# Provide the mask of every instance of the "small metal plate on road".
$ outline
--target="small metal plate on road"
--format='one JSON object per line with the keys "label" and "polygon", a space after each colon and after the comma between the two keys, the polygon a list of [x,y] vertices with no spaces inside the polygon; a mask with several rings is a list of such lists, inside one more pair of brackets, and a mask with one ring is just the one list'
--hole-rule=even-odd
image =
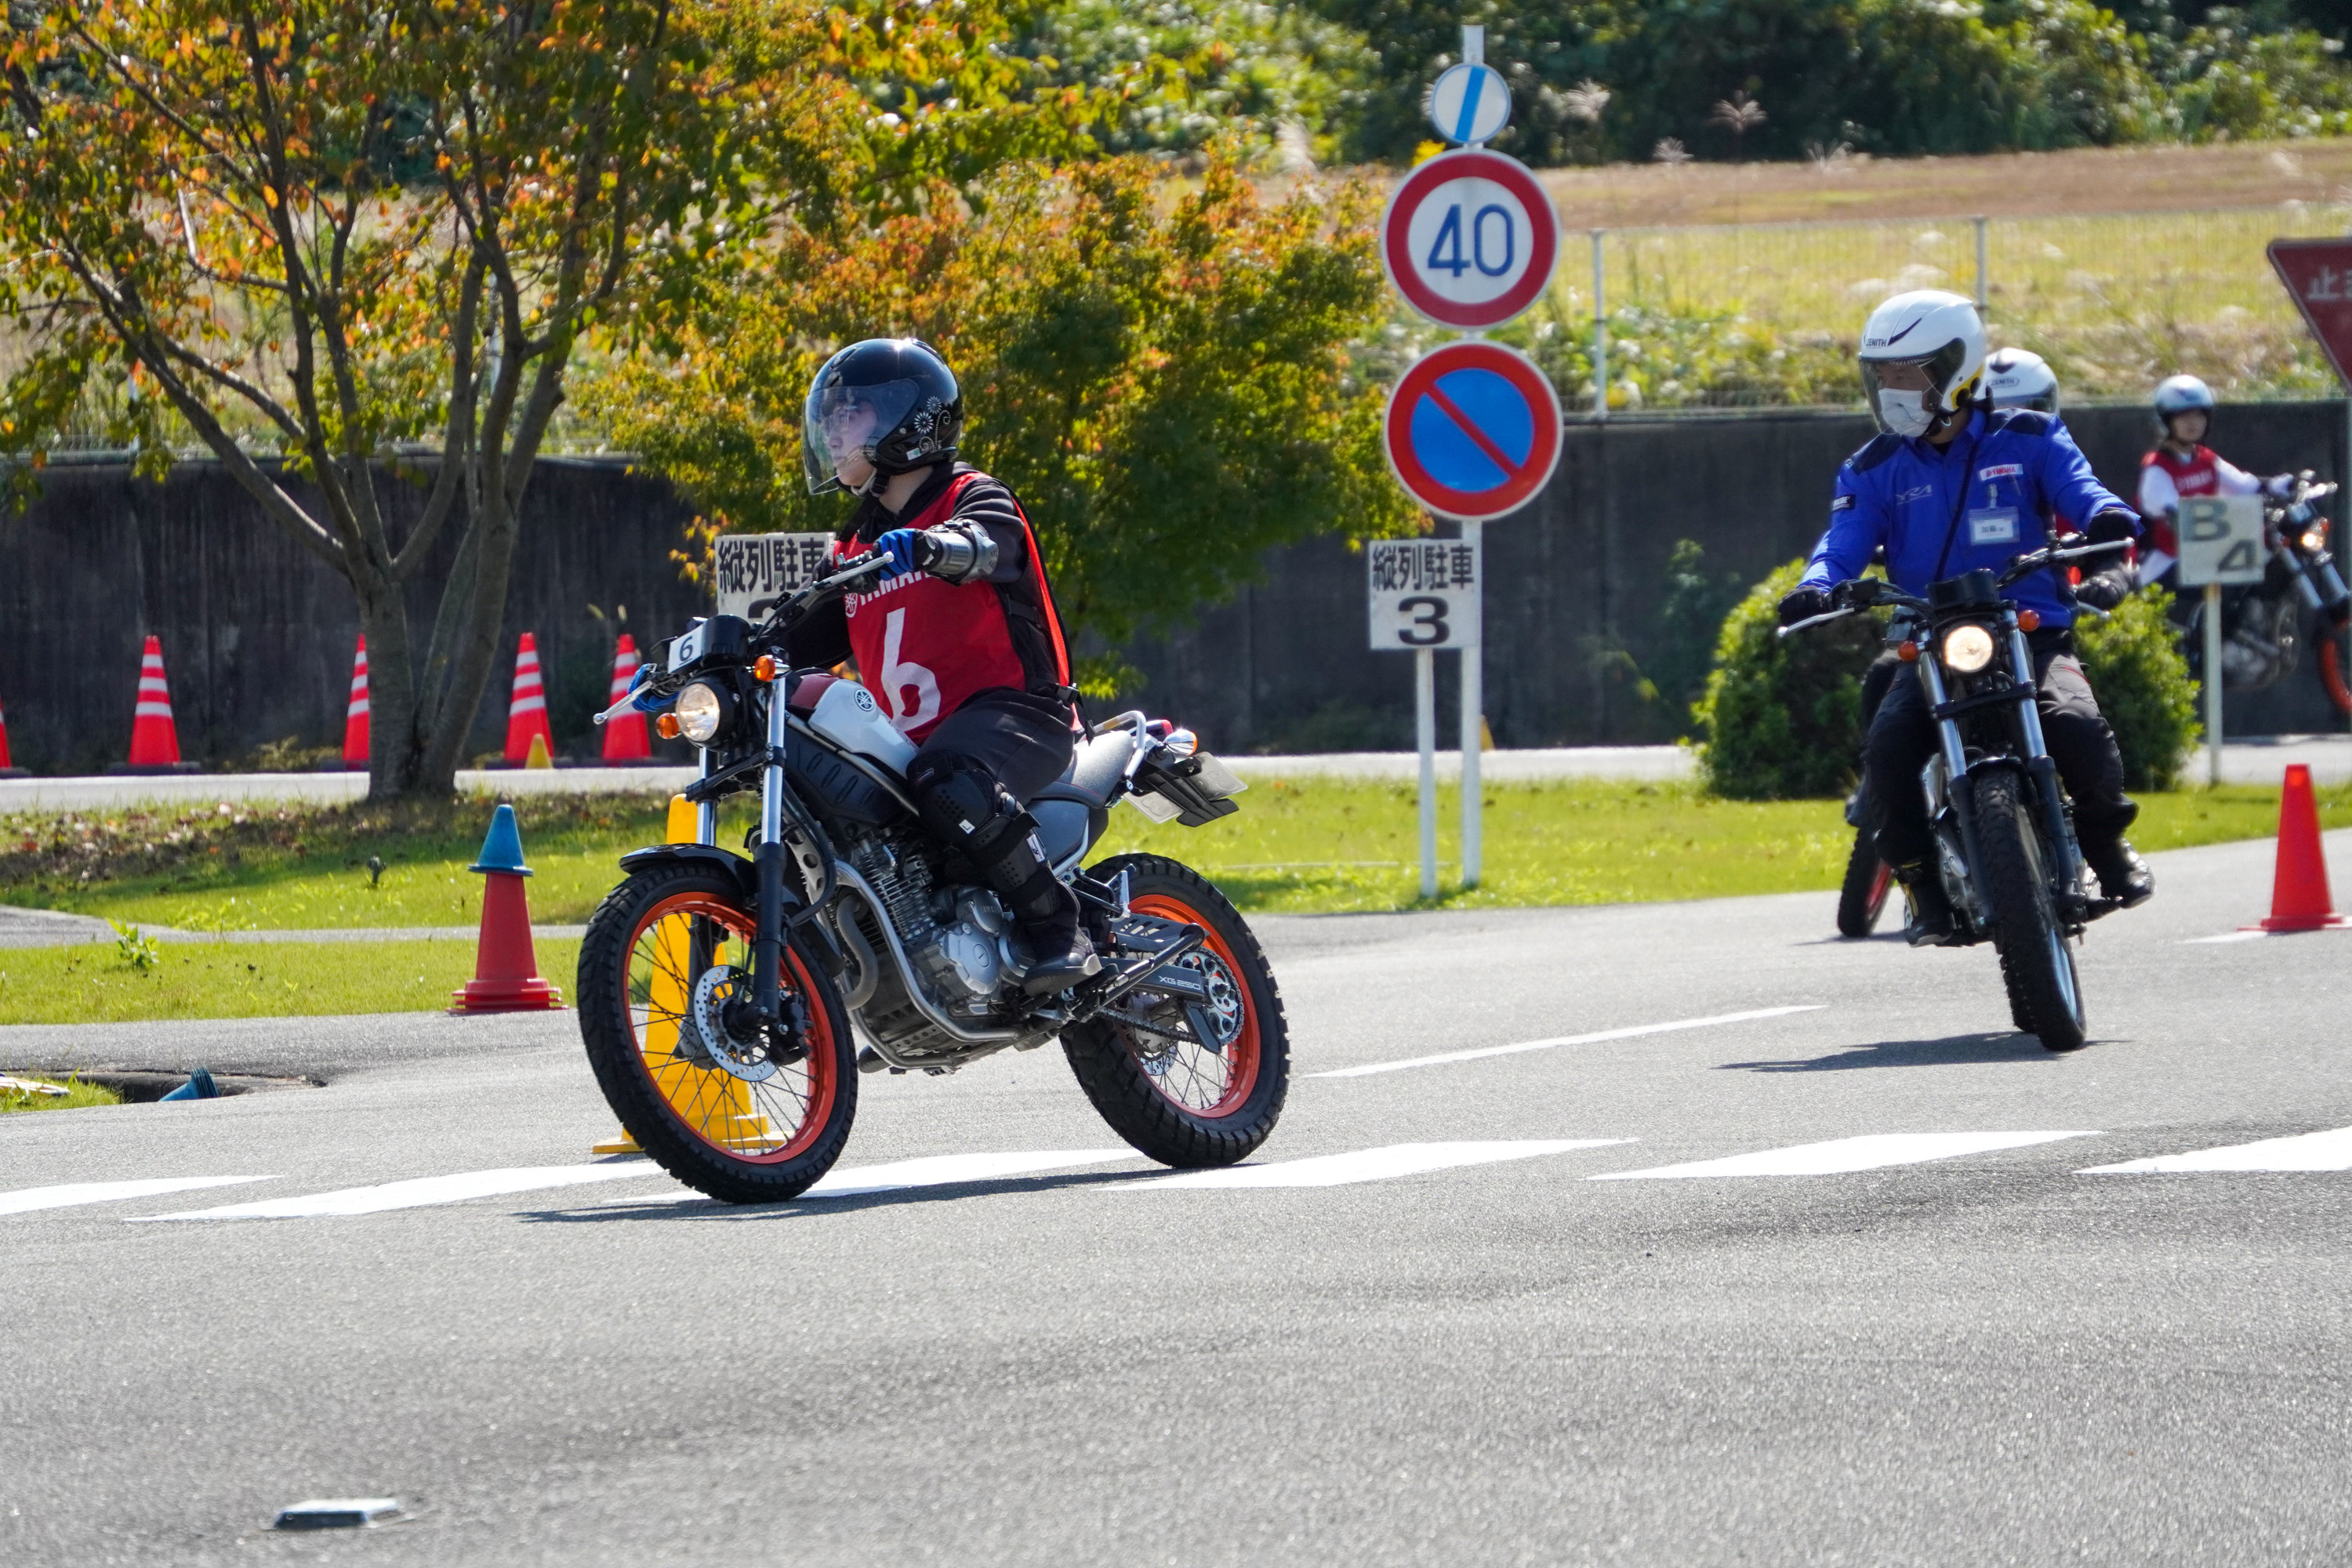
{"label": "small metal plate on road", "polygon": [[2177,529],[2180,548],[2179,580],[2184,586],[2251,584],[2263,580],[2269,558],[2263,545],[2263,507],[2259,496],[2185,497],[2179,504]]}
{"label": "small metal plate on road", "polygon": [[1559,219],[1549,197],[1527,168],[1515,160],[1484,149],[1467,148],[1444,153],[1419,165],[1401,182],[1383,216],[1380,248],[1389,278],[1410,305],[1434,322],[1468,331],[1492,327],[1517,318],[1542,296],[1553,275],[1559,246]]}
{"label": "small metal plate on road", "polygon": [[772,614],[777,600],[814,580],[822,572],[834,539],[826,532],[794,532],[756,535],[722,533],[714,542],[714,576],[717,587],[717,614],[737,616],[756,625]]}
{"label": "small metal plate on road", "polygon": [[2267,247],[2268,258],[2342,381],[2352,387],[2352,237],[2296,240],[2273,240]]}
{"label": "small metal plate on road", "polygon": [[1444,343],[1415,363],[1399,381],[1387,405],[1383,439],[1392,469],[1409,495],[1436,515],[1486,521],[1522,507],[1545,486],[1558,464],[1561,444],[1561,415],[1549,378],[1525,354],[1483,341]]}
{"label": "small metal plate on road", "polygon": [[1481,547],[1477,542],[1443,540],[1371,541],[1366,544],[1371,648],[1378,650],[1477,647],[1481,639]]}
{"label": "small metal plate on road", "polygon": [[1511,110],[1510,95],[1500,72],[1482,63],[1466,62],[1455,65],[1442,74],[1433,89],[1429,105],[1430,120],[1441,136],[1459,143],[1484,142],[1500,132],[1509,121]]}

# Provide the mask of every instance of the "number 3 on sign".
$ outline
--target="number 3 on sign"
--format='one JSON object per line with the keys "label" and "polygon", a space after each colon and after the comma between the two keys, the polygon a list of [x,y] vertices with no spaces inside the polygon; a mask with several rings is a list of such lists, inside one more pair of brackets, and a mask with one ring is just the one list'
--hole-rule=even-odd
{"label": "number 3 on sign", "polygon": [[1496,279],[1509,273],[1516,259],[1516,226],[1512,211],[1498,204],[1490,203],[1480,207],[1470,221],[1470,257],[1465,259],[1462,207],[1458,203],[1448,208],[1424,264],[1429,271],[1445,270],[1456,278],[1474,268],[1484,276]]}

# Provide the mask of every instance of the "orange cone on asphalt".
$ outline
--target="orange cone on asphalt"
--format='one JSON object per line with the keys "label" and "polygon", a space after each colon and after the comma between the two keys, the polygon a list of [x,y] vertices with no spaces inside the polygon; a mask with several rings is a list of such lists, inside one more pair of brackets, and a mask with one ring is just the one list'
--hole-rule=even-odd
{"label": "orange cone on asphalt", "polygon": [[2279,932],[2303,931],[2352,924],[2333,910],[2316,806],[2309,768],[2305,764],[2290,764],[2284,773],[2272,911],[2256,929]]}
{"label": "orange cone on asphalt", "polygon": [[362,634],[358,641],[347,709],[346,726],[341,759],[348,768],[364,769],[368,766],[371,733],[367,649]]}
{"label": "orange cone on asphalt", "polygon": [[5,714],[5,710],[0,710],[0,776],[15,776],[22,773],[26,771],[13,765],[9,752]]}
{"label": "orange cone on asphalt", "polygon": [[476,978],[454,994],[450,1013],[469,1014],[561,1008],[560,991],[538,974],[523,879],[533,874],[524,863],[518,825],[511,805],[498,805],[478,861],[467,869],[486,875]]}
{"label": "orange cone on asphalt", "polygon": [[152,634],[145,638],[127,770],[173,771],[183,767],[159,638]]}
{"label": "orange cone on asphalt", "polygon": [[[607,763],[625,763],[649,761],[651,755],[646,714],[632,709],[604,724],[602,756]],[[623,631],[618,639],[608,704],[616,703],[628,695],[640,660],[632,635]]]}
{"label": "orange cone on asphalt", "polygon": [[547,718],[539,658],[533,633],[521,633],[515,670],[504,759],[509,765],[521,766],[530,759],[532,737],[540,737],[551,754],[552,738]]}

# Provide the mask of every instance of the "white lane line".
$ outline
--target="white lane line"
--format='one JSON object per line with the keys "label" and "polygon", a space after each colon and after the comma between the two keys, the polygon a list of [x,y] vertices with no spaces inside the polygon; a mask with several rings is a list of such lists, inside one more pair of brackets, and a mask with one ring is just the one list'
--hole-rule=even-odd
{"label": "white lane line", "polygon": [[1372,1064],[1303,1075],[1311,1078],[1351,1078],[1565,1047],[1598,1043],[1770,1018],[1824,1008],[1827,1005],[1801,1005],[1752,1010],[1639,1026]]}
{"label": "white lane line", "polygon": [[1318,1187],[1394,1178],[1449,1168],[1483,1164],[1633,1142],[1630,1138],[1562,1141],[1517,1141],[1410,1143],[1263,1165],[1245,1165],[1200,1171],[1130,1184],[1122,1191],[1215,1188]]}
{"label": "white lane line", "polygon": [[0,1216],[59,1207],[163,1195],[186,1191],[276,1179],[268,1175],[236,1175],[68,1184],[0,1193]]}
{"label": "white lane line", "polygon": [[2009,1132],[1895,1134],[1868,1135],[1764,1151],[1720,1159],[1596,1175],[1591,1180],[1805,1175],[1839,1173],[1920,1163],[2097,1134],[2090,1131],[2018,1131]]}
{"label": "white lane line", "polygon": [[2233,943],[2264,939],[2273,934],[2266,931],[2255,929],[2237,931],[2220,934],[2185,940],[2179,944],[2186,945]]}
{"label": "white lane line", "polygon": [[2352,1169],[2352,1127],[2284,1137],[2084,1169],[2075,1173],[2134,1173],[2201,1172],[2330,1172]]}
{"label": "white lane line", "polygon": [[[929,1156],[831,1173],[803,1193],[801,1201],[844,1198],[885,1192],[1001,1180],[1072,1167],[1139,1158],[1133,1149],[1132,1148]],[[703,1194],[690,1191],[603,1200],[609,1206],[701,1202]]]}
{"label": "white lane line", "polygon": [[648,1160],[625,1163],[501,1169],[417,1179],[325,1192],[299,1196],[140,1217],[131,1223],[198,1219],[291,1218],[352,1215],[456,1203],[477,1198],[621,1179],[666,1175]]}

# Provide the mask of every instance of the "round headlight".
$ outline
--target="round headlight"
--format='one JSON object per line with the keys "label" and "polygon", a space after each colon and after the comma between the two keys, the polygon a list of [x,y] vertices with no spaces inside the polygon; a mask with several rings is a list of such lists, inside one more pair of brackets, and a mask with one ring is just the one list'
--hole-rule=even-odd
{"label": "round headlight", "polygon": [[673,709],[681,732],[686,739],[698,745],[709,745],[722,728],[727,714],[727,703],[721,692],[709,683],[694,682],[681,689]]}
{"label": "round headlight", "polygon": [[1976,624],[1964,624],[1948,632],[1942,644],[1942,658],[1947,667],[1961,674],[1973,674],[1985,668],[1994,655],[1994,640],[1987,629]]}

